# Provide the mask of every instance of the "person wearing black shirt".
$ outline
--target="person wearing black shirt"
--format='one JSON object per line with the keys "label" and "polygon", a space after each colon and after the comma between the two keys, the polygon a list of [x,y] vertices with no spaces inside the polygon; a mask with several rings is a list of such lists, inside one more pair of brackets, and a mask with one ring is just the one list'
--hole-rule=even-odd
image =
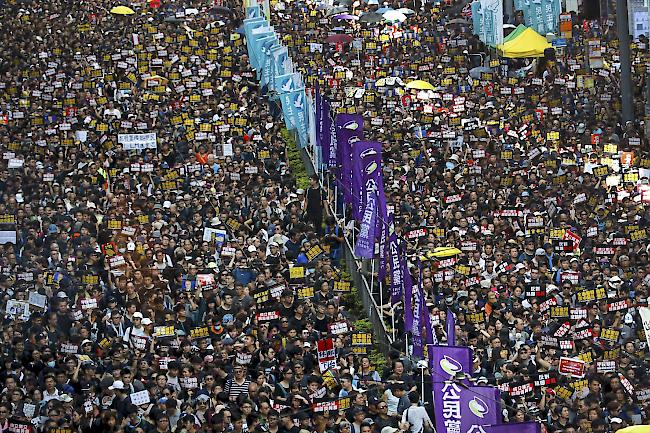
{"label": "person wearing black shirt", "polygon": [[311,223],[318,235],[322,235],[322,222],[324,209],[326,208],[325,203],[326,198],[324,193],[319,184],[319,179],[317,175],[311,177],[310,186],[306,192],[306,212],[305,212],[307,221]]}
{"label": "person wearing black shirt", "polygon": [[324,303],[321,302],[316,304],[316,313],[312,317],[312,321],[315,329],[321,333],[328,333],[328,318],[325,313],[326,308]]}
{"label": "person wearing black shirt", "polygon": [[294,294],[290,289],[286,289],[281,293],[280,304],[278,310],[280,313],[280,317],[289,319],[293,317],[295,309],[294,300]]}

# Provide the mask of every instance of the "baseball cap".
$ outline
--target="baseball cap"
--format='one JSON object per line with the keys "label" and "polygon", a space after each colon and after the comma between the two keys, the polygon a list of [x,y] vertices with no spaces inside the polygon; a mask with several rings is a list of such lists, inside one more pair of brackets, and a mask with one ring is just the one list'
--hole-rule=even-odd
{"label": "baseball cap", "polygon": [[121,390],[125,389],[124,384],[122,381],[114,381],[112,385],[107,388],[110,390]]}
{"label": "baseball cap", "polygon": [[149,325],[153,323],[151,319],[149,318],[143,318],[141,323],[144,325]]}
{"label": "baseball cap", "polygon": [[140,312],[135,312],[133,315],[133,317],[134,319],[138,318],[139,319],[143,319],[143,314]]}

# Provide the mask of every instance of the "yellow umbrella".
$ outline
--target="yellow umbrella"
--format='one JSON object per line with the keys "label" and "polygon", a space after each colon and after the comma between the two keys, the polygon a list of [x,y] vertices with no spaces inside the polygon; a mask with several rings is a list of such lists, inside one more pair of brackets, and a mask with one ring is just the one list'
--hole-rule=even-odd
{"label": "yellow umbrella", "polygon": [[435,88],[433,85],[425,81],[421,80],[417,80],[409,82],[406,86],[406,87],[410,89],[425,90],[434,90]]}
{"label": "yellow umbrella", "polygon": [[650,433],[650,425],[636,425],[634,426],[626,427],[626,428],[618,430],[617,433]]}
{"label": "yellow umbrella", "polygon": [[444,258],[453,256],[462,253],[462,251],[457,248],[453,247],[437,247],[439,248],[435,248],[432,255],[437,258]]}
{"label": "yellow umbrella", "polygon": [[168,79],[164,77],[157,75],[152,75],[152,76],[144,78],[144,81],[147,82],[153,80],[161,82],[165,85],[168,81]]}
{"label": "yellow umbrella", "polygon": [[120,5],[122,6],[117,6],[111,9],[110,13],[118,15],[130,15],[135,14],[134,10],[126,6]]}

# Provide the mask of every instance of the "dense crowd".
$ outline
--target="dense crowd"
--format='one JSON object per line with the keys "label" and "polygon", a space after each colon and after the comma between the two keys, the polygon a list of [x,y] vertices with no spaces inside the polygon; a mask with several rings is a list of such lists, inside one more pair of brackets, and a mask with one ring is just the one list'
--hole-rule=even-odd
{"label": "dense crowd", "polygon": [[[3,45],[0,49],[0,124],[3,153],[0,176],[1,287],[2,326],[0,432],[27,431],[152,433],[156,432],[387,433],[428,431],[430,390],[419,385],[427,370],[405,356],[401,306],[382,306],[385,319],[398,336],[385,361],[362,354],[373,347],[351,344],[368,335],[354,330],[342,261],[345,237],[354,238],[356,229],[331,211],[341,189],[332,176],[299,178],[290,157],[294,144],[270,95],[256,84],[240,28],[245,13],[240,3],[156,2],[132,5],[135,15],[110,14],[108,5],[98,1],[7,2],[0,8]],[[317,85],[337,110],[364,113],[366,137],[383,142],[385,191],[400,236],[410,256],[414,280],[423,286],[439,342],[445,342],[445,314],[454,313],[458,343],[475,348],[474,381],[501,386],[506,420],[541,419],[551,432],[603,432],[650,420],[647,344],[636,308],[648,304],[647,184],[650,165],[641,123],[619,124],[617,39],[611,21],[586,21],[574,13],[572,38],[555,59],[498,62],[476,76],[487,51],[460,16],[463,4],[370,3],[334,5],[353,18],[338,19],[324,4],[278,1],[271,4],[271,20],[310,87]],[[647,38],[634,44],[637,113],[641,119]],[[579,357],[588,364],[585,379],[570,379],[557,373],[560,356]],[[379,8],[406,8],[406,21],[399,24],[356,19]],[[586,72],[583,45],[590,38],[600,41],[605,68]],[[335,368],[321,368],[319,342],[332,337]],[[426,259],[436,246],[455,246],[463,252],[445,260]],[[433,84],[435,91],[412,91],[401,86],[416,78]],[[376,260],[362,268],[382,291]],[[424,257],[421,280],[415,257]],[[124,150],[135,143],[143,150]]]}

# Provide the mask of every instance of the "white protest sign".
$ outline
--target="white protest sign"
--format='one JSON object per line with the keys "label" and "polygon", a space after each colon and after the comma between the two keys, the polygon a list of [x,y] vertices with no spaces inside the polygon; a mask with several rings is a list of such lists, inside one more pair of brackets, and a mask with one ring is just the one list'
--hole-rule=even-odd
{"label": "white protest sign", "polygon": [[118,134],[118,143],[122,144],[124,150],[129,150],[156,149],[157,147],[157,133],[144,133],[142,134]]}
{"label": "white protest sign", "polygon": [[150,396],[148,391],[146,390],[142,390],[144,391],[141,391],[130,394],[131,403],[137,406],[145,404],[148,404],[150,401]]}
{"label": "white protest sign", "polygon": [[29,304],[44,309],[46,306],[47,300],[47,296],[45,295],[40,294],[36,292],[29,292],[29,296],[28,300]]}
{"label": "white protest sign", "polygon": [[29,320],[30,314],[29,307],[29,303],[24,301],[20,301],[11,299],[7,301],[6,307],[6,311],[8,315],[15,319],[19,319],[25,321]]}

